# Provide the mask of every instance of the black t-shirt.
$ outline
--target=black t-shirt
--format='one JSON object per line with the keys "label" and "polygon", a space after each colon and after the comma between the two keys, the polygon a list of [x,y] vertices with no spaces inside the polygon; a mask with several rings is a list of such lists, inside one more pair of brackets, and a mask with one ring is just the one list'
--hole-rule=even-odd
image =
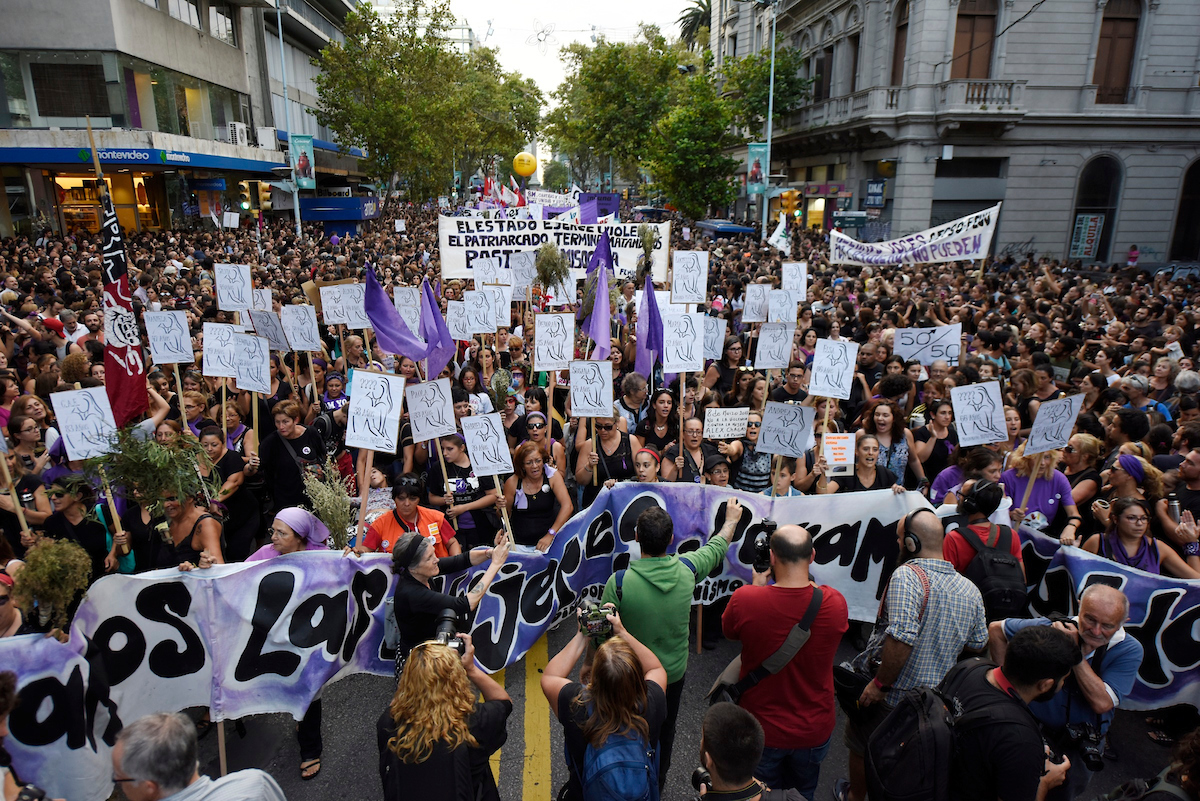
{"label": "black t-shirt", "polygon": [[[966,713],[985,707],[995,708],[1006,704],[1013,708],[1003,716],[994,713],[988,723],[967,728],[956,736],[956,754],[951,773],[950,796],[958,801],[1032,801],[1036,798],[1045,760],[1044,744],[1031,714],[1023,701],[1011,697],[991,685],[987,680],[988,671],[995,666],[982,662],[962,678],[953,695]],[[1029,717],[1028,725],[1018,722],[1021,713]]]}
{"label": "black t-shirt", "polygon": [[[573,766],[583,766],[587,743],[582,728],[588,717],[587,705],[572,703],[585,690],[582,684],[572,682],[561,689],[558,698],[557,715],[563,726],[564,743],[568,756],[569,781],[566,790],[566,801],[582,801],[583,795],[580,779]],[[660,730],[666,716],[666,698],[664,690],[653,682],[646,681],[647,708],[643,715],[647,722],[651,747],[657,749]]]}
{"label": "black t-shirt", "polygon": [[[938,439],[928,459],[922,462],[924,469],[925,477],[931,482],[948,464],[950,454],[958,445],[958,436],[955,428],[952,423],[948,428],[948,436],[944,439]],[[915,441],[924,443],[930,441],[935,436],[927,424],[913,433]]]}
{"label": "black t-shirt", "polygon": [[[273,432],[262,440],[259,456],[261,461],[259,471],[266,477],[277,509],[306,505],[307,499],[300,469],[277,432]],[[322,437],[310,426],[299,437],[288,441],[297,458],[306,463],[323,467],[326,459],[326,450]]]}
{"label": "black t-shirt", "polygon": [[[244,484],[222,502],[229,512],[228,519],[236,525],[256,513],[256,501]],[[227,450],[225,455],[213,465],[218,474],[223,485],[231,476],[244,471],[245,463],[240,455],[231,450]]]}
{"label": "black t-shirt", "polygon": [[[377,722],[377,742],[379,753],[379,770],[385,801],[413,798],[420,798],[424,801],[499,801],[499,795],[488,758],[503,746],[507,738],[506,722],[513,709],[512,701],[494,700],[477,704],[471,714],[468,723],[469,731],[479,744],[478,748],[464,745],[451,752],[443,742],[434,743],[429,758],[419,763],[403,763],[388,746],[388,742],[399,730],[386,708]],[[465,748],[466,759],[456,752]]]}
{"label": "black t-shirt", "polygon": [[103,524],[85,517],[78,526],[69,522],[63,513],[55,512],[45,521],[44,528],[47,535],[56,540],[70,540],[81,546],[92,561],[92,572],[90,580],[93,583],[106,575],[104,563],[109,551],[107,540],[107,530]]}
{"label": "black t-shirt", "polygon": [[770,399],[776,402],[793,403],[798,404],[808,397],[808,393],[805,390],[801,389],[794,395],[786,391],[786,384],[775,389],[770,395]]}
{"label": "black t-shirt", "polygon": [[829,479],[838,484],[838,493],[885,489],[892,488],[897,482],[896,476],[887,468],[876,465],[876,480],[869,486],[863,485],[859,479],[856,471],[846,475],[833,476]]}
{"label": "black t-shirt", "polygon": [[668,422],[666,430],[662,435],[658,434],[655,429],[655,424],[652,417],[647,417],[638,423],[633,433],[641,439],[645,445],[654,448],[661,454],[666,447],[677,439],[677,425]]}

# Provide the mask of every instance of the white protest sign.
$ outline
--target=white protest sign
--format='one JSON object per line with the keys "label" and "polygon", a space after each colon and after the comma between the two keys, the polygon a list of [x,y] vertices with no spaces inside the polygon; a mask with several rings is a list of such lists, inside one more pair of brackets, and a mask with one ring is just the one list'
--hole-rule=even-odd
{"label": "white protest sign", "polygon": [[269,343],[264,337],[237,333],[234,337],[235,376],[238,388],[242,390],[256,392],[266,395],[271,393],[270,380]]}
{"label": "white protest sign", "polygon": [[598,361],[580,361],[570,361],[569,370],[571,413],[577,417],[612,418],[614,398],[612,376],[612,362],[608,360]]}
{"label": "white protest sign", "polygon": [[961,322],[932,328],[905,328],[896,330],[894,340],[894,353],[907,360],[917,360],[923,365],[929,365],[938,360],[946,360],[950,366],[957,366],[960,353],[962,334]]}
{"label": "white protest sign", "polygon": [[397,449],[402,411],[405,380],[402,376],[355,369],[353,379],[353,389],[348,406],[345,441],[347,446],[395,454]]}
{"label": "white protest sign", "polygon": [[569,277],[555,287],[544,288],[543,297],[543,307],[560,307],[576,301],[577,297],[577,280]]}
{"label": "white protest sign", "polygon": [[807,262],[784,262],[781,266],[781,288],[787,290],[800,293],[801,302],[807,298],[808,285]]}
{"label": "white protest sign", "polygon": [[792,345],[796,326],[783,323],[769,322],[762,325],[759,332],[758,341],[754,359],[754,367],[759,370],[769,370],[773,369],[786,370],[791,360]]}
{"label": "white protest sign", "polygon": [[510,284],[485,284],[479,291],[489,298],[493,309],[493,319],[497,328],[510,326],[512,319],[512,288]]}
{"label": "white protest sign", "polygon": [[855,459],[856,433],[840,433],[830,432],[822,435],[822,453],[826,462],[826,475],[848,475],[854,471]]}
{"label": "white protest sign", "polygon": [[769,294],[771,290],[769,285],[752,283],[745,286],[744,305],[742,316],[742,323],[766,322],[769,308]]}
{"label": "white protest sign", "polygon": [[285,332],[281,324],[280,317],[273,312],[256,310],[251,309],[249,313],[251,323],[256,334],[267,339],[271,350],[280,351],[287,351],[291,349]]}
{"label": "white protest sign", "polygon": [[405,392],[413,441],[419,443],[438,437],[450,435],[456,433],[456,426],[449,378],[436,380],[407,386]]}
{"label": "white protest sign", "polygon": [[951,399],[959,440],[959,447],[965,447],[1008,441],[1000,384],[994,381],[951,388]]}
{"label": "white protest sign", "polygon": [[337,325],[346,323],[346,316],[343,309],[344,285],[320,286],[319,289],[323,318],[326,325]]}
{"label": "white protest sign", "polygon": [[55,413],[57,426],[65,442],[68,458],[73,461],[84,460],[111,452],[117,432],[114,416],[104,387],[89,388],[51,393],[50,397]]}
{"label": "white protest sign", "polygon": [[714,407],[706,410],[704,416],[703,438],[710,440],[727,440],[740,439],[746,435],[748,415],[751,410],[747,407],[734,407],[724,408]]}
{"label": "white protest sign", "polygon": [[514,292],[519,296],[525,294],[526,289],[536,283],[536,251],[523,251],[509,254],[508,259],[508,268],[511,272],[511,281]]}
{"label": "white protest sign", "polygon": [[1042,402],[1033,421],[1029,437],[1024,446],[1024,455],[1029,456],[1064,447],[1068,444],[1084,398],[1084,394],[1076,394],[1068,397]]}
{"label": "white protest sign", "polygon": [[850,398],[853,382],[859,344],[845,340],[818,339],[811,368],[809,394],[846,400]]}
{"label": "white protest sign", "polygon": [[476,476],[495,476],[514,472],[511,456],[504,434],[503,422],[499,412],[483,415],[475,415],[462,418],[462,429],[473,471]]}
{"label": "white protest sign", "polygon": [[367,329],[372,327],[365,309],[365,284],[359,283],[357,284],[346,284],[336,288],[342,289],[341,298],[341,307],[345,325],[352,330],[358,330]]}
{"label": "white protest sign", "polygon": [[899,239],[883,242],[867,243],[859,242],[835,230],[830,230],[830,264],[887,265],[937,263],[987,258],[1001,207],[999,203],[993,207]]}
{"label": "white protest sign", "polygon": [[705,251],[685,251],[675,250],[673,256],[670,297],[672,303],[687,304],[691,303],[702,304],[706,299],[709,253]]}
{"label": "white protest sign", "polygon": [[708,316],[704,316],[704,359],[709,360],[720,360],[728,328],[728,320]]}
{"label": "white protest sign", "polygon": [[230,324],[209,323],[204,322],[202,338],[203,345],[202,374],[208,377],[236,377],[234,337],[238,334],[238,327]]}
{"label": "white protest sign", "polygon": [[770,290],[768,297],[768,317],[767,322],[774,323],[785,323],[794,325],[797,323],[799,299],[798,294],[788,290]]}
{"label": "white protest sign", "polygon": [[[604,230],[609,233],[611,247],[617,266],[616,279],[634,279],[639,258],[643,252],[638,223],[614,223],[606,226],[577,224],[560,220],[502,220],[441,216],[438,222],[439,244],[443,280],[454,278],[473,278],[472,267],[476,259],[509,255],[509,266],[516,270],[511,256],[518,252],[535,253],[545,243],[555,243],[578,279],[582,276]],[[670,240],[670,222],[648,224],[656,232],[652,255],[652,275],[656,281],[667,281],[667,253]]]}
{"label": "white protest sign", "polygon": [[569,369],[573,351],[572,343],[575,323],[573,313],[539,313],[534,315],[534,347],[532,369],[537,372],[549,372]]}
{"label": "white protest sign", "polygon": [[462,301],[448,301],[445,320],[452,339],[456,341],[471,341],[474,332],[466,313],[466,304]]}
{"label": "white protest sign", "polygon": [[320,352],[322,349],[315,307],[308,305],[288,305],[281,307],[280,320],[286,340],[291,350],[297,351]]}
{"label": "white protest sign", "polygon": [[253,299],[252,308],[264,311],[273,311],[272,293],[270,289],[253,289]]}
{"label": "white protest sign", "polygon": [[144,316],[148,342],[154,362],[158,364],[192,364],[195,358],[191,343],[187,315],[185,311],[167,311],[157,312],[145,311]]}
{"label": "white protest sign", "polygon": [[239,227],[239,213],[228,211],[223,213],[223,227],[228,228],[235,228]]}
{"label": "white protest sign", "polygon": [[223,311],[244,311],[252,308],[254,299],[253,292],[251,269],[249,265],[231,264],[214,264],[216,294],[218,308]]}
{"label": "white protest sign", "polygon": [[466,318],[469,331],[473,334],[480,334],[495,333],[497,326],[494,316],[494,306],[490,297],[480,290],[467,290],[462,292],[464,308],[463,312]]}
{"label": "white protest sign", "polygon": [[421,289],[417,287],[393,287],[393,303],[399,315],[414,336],[423,339],[420,334],[421,298]]}
{"label": "white protest sign", "polygon": [[804,457],[806,451],[814,446],[813,420],[816,412],[815,408],[792,404],[767,401],[755,451],[799,458]]}
{"label": "white protest sign", "polygon": [[697,372],[703,369],[704,356],[703,347],[704,315],[700,313],[686,313],[663,319],[663,372],[668,373]]}
{"label": "white protest sign", "polygon": [[512,287],[514,278],[514,271],[510,268],[502,266],[502,259],[497,257],[482,259],[478,259],[474,262],[473,269],[475,285],[477,289],[486,284],[506,284]]}
{"label": "white protest sign", "polygon": [[402,219],[395,219],[394,222],[394,233],[403,233],[407,231],[406,224],[406,220]]}

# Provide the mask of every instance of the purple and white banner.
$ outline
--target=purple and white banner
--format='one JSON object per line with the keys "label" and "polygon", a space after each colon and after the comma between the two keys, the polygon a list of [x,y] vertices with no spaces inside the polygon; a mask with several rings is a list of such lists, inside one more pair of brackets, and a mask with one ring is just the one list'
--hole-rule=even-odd
{"label": "purple and white banner", "polygon": [[[39,636],[0,639],[0,669],[18,672],[20,703],[11,716],[5,744],[21,777],[46,789],[51,796],[100,801],[111,793],[109,752],[122,725],[152,712],[207,706],[214,721],[275,711],[300,717],[325,684],[356,672],[392,675],[392,656],[383,646],[385,602],[393,590],[389,556],[345,557],[335,552],[303,552],[256,563],[216,567],[190,573],[167,571],[103,578],[91,588],[76,617],[68,644]],[[872,620],[898,552],[895,522],[927,501],[915,493],[894,495],[889,491],[778,499],[696,484],[619,484],[566,524],[548,554],[512,555],[481,602],[472,628],[478,662],[490,672],[514,663],[579,599],[598,599],[605,581],[640,555],[633,531],[638,514],[653,505],[665,508],[676,524],[673,551],[685,553],[699,548],[723,522],[726,500],[736,496],[744,508],[727,560],[695,588],[694,602],[711,603],[750,581],[755,541],[766,519],[805,525],[815,538],[814,578],[843,592],[854,620]],[[1131,599],[1129,631],[1147,651],[1137,683],[1124,708],[1147,709],[1200,701],[1200,643],[1192,633],[1200,614],[1200,583],[1151,576],[1075,549],[1061,549],[1053,539],[1022,532],[1033,612],[1074,611],[1081,589],[1098,580],[1121,587]],[[464,592],[482,567],[436,580],[448,593]]]}

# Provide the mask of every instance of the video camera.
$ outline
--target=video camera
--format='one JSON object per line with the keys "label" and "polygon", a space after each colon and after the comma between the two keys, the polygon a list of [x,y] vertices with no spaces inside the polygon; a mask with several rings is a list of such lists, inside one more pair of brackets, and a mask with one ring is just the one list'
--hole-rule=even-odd
{"label": "video camera", "polygon": [[435,622],[435,633],[434,640],[439,643],[455,650],[461,655],[464,651],[464,641],[458,638],[457,626],[458,622],[456,611],[447,607],[439,612]]}
{"label": "video camera", "polygon": [[754,546],[754,552],[753,571],[760,573],[766,573],[770,568],[770,540],[779,525],[774,521],[764,518],[758,524],[760,530],[755,539]]}

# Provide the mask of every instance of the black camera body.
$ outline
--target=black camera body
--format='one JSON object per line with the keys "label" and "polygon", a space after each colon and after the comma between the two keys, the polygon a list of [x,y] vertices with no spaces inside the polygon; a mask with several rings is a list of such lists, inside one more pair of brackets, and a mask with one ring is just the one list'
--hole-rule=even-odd
{"label": "black camera body", "polygon": [[16,801],[42,801],[47,797],[45,792],[41,789],[32,784],[28,784],[21,787],[16,797]]}
{"label": "black camera body", "polygon": [[764,518],[758,524],[760,531],[755,537],[754,548],[754,560],[752,565],[754,572],[765,573],[770,569],[770,540],[779,525],[774,521]]}
{"label": "black camera body", "polygon": [[700,793],[702,786],[707,792],[712,790],[711,774],[703,767],[696,767],[691,774],[691,784],[696,791]]}
{"label": "black camera body", "polygon": [[461,655],[464,650],[464,643],[458,636],[457,626],[458,622],[457,615],[453,609],[447,608],[440,611],[435,623],[435,633],[434,640],[439,643],[455,650]]}
{"label": "black camera body", "polygon": [[1090,723],[1076,723],[1066,725],[1066,735],[1078,749],[1085,767],[1092,772],[1098,772],[1103,770],[1105,766],[1102,744],[1102,736],[1097,726]]}

